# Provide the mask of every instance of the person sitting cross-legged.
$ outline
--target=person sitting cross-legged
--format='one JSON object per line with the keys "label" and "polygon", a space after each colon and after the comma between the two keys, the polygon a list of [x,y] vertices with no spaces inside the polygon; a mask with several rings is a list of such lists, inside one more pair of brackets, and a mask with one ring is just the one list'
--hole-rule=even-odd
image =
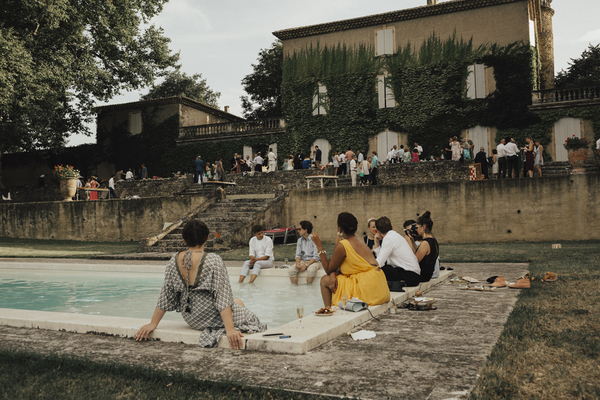
{"label": "person sitting cross-legged", "polygon": [[379,232],[375,239],[375,244],[373,250],[377,256],[377,262],[381,266],[387,281],[404,281],[408,287],[418,286],[421,281],[421,271],[418,260],[411,248],[405,239],[393,229],[391,222],[388,217],[382,217],[376,220],[376,227]]}
{"label": "person sitting cross-legged", "polygon": [[307,284],[311,284],[313,282],[317,272],[322,266],[318,253],[316,245],[312,242],[311,235],[313,227],[309,221],[301,221],[299,230],[300,238],[298,239],[295,257],[295,266],[291,267],[289,271],[290,280],[292,284],[298,284],[298,274],[304,271],[308,271]]}
{"label": "person sitting cross-legged", "polygon": [[239,279],[239,283],[243,283],[251,267],[253,269],[249,283],[253,283],[256,279],[259,273],[262,268],[273,268],[273,243],[271,238],[264,235],[264,228],[260,225],[253,225],[252,230],[253,236],[250,240],[249,245],[249,251],[250,259],[244,262]]}

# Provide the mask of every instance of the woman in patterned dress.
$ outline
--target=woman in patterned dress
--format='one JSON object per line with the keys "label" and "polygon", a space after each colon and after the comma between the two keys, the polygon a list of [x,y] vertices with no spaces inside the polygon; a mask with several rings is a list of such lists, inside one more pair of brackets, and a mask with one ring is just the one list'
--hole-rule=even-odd
{"label": "woman in patterned dress", "polygon": [[222,336],[226,335],[232,349],[239,349],[243,347],[242,332],[261,332],[266,330],[267,326],[259,321],[258,317],[248,310],[239,299],[234,299],[227,270],[220,256],[204,252],[204,246],[209,234],[208,228],[201,220],[190,220],[183,229],[183,239],[188,247],[187,251],[178,253],[173,256],[166,267],[165,280],[150,324],[141,327],[135,336],[136,341],[146,340],[149,334],[156,329],[166,311],[179,311],[190,327],[201,331],[199,342],[200,347],[215,347]]}

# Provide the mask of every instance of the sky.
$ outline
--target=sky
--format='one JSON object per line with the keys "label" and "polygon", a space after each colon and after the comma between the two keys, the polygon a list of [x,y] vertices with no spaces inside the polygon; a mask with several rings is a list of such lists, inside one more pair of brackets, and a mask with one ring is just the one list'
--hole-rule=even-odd
{"label": "sky", "polygon": [[[230,106],[230,113],[242,116],[240,96],[246,95],[240,81],[250,73],[261,49],[269,48],[276,38],[272,35],[274,31],[376,14],[426,5],[427,0],[380,0],[376,2],[369,0],[306,0],[302,1],[278,0],[256,0],[249,2],[226,0],[170,0],[164,7],[163,12],[151,22],[163,28],[165,36],[171,39],[170,49],[180,53],[181,70],[189,75],[200,73],[212,90],[220,92],[219,107]],[[600,41],[600,24],[597,17],[600,13],[600,0],[554,0],[551,7],[556,11],[553,20],[554,33],[555,73],[567,68],[569,60],[580,57],[589,44],[597,45]],[[97,105],[116,104],[139,101],[141,95],[148,93],[144,90],[125,92],[106,103],[98,101]],[[74,146],[86,143],[95,143],[95,124],[90,126],[94,136],[74,135],[69,138],[67,146]]]}

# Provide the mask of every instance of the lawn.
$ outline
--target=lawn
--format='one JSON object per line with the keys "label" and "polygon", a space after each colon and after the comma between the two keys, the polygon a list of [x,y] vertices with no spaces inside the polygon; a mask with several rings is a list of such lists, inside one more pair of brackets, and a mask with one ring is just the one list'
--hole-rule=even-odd
{"label": "lawn", "polygon": [[72,258],[87,259],[97,255],[103,255],[132,253],[136,252],[139,246],[139,242],[91,242],[60,240],[47,240],[23,239],[0,237],[0,257],[17,258]]}
{"label": "lawn", "polygon": [[[516,304],[492,352],[480,372],[480,376],[469,399],[585,399],[600,398],[600,254],[600,241],[580,241],[576,242],[562,242],[562,249],[553,250],[549,242],[440,245],[442,263],[459,262],[529,262],[529,270],[535,278],[530,289],[522,290]],[[283,398],[318,398],[311,396],[264,389],[244,387],[230,382],[207,382],[188,376],[132,367],[97,363],[60,356],[47,357],[28,353],[0,352],[0,393],[2,398],[125,398],[156,398],[183,399],[199,397],[204,398],[251,398],[260,399]],[[293,260],[295,246],[275,246],[276,259],[282,260],[286,257]],[[246,258],[246,249],[234,249],[220,254],[227,260]],[[545,283],[540,281],[547,270],[558,273],[558,281]],[[66,242],[67,250],[73,252],[72,242]],[[55,244],[55,251],[61,252],[61,247]],[[7,243],[0,240],[0,248]],[[13,242],[9,248],[19,247]]]}

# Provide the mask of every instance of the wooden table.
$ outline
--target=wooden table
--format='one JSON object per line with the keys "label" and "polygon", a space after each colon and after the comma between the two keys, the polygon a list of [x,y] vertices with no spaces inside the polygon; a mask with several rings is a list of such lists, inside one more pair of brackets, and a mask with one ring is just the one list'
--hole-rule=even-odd
{"label": "wooden table", "polygon": [[306,176],[305,178],[307,182],[307,189],[310,189],[310,180],[312,179],[316,179],[320,180],[320,187],[323,188],[324,186],[324,179],[333,179],[335,183],[335,186],[338,187],[338,185],[337,181],[338,177],[337,176],[319,175],[313,175],[311,176]]}
{"label": "wooden table", "polygon": [[238,185],[234,182],[230,182],[214,181],[206,181],[201,184],[202,186],[202,192],[204,196],[204,186],[207,185],[212,185],[213,187],[213,194],[216,190],[217,185],[218,187],[233,186],[234,195],[236,191],[235,187]]}

